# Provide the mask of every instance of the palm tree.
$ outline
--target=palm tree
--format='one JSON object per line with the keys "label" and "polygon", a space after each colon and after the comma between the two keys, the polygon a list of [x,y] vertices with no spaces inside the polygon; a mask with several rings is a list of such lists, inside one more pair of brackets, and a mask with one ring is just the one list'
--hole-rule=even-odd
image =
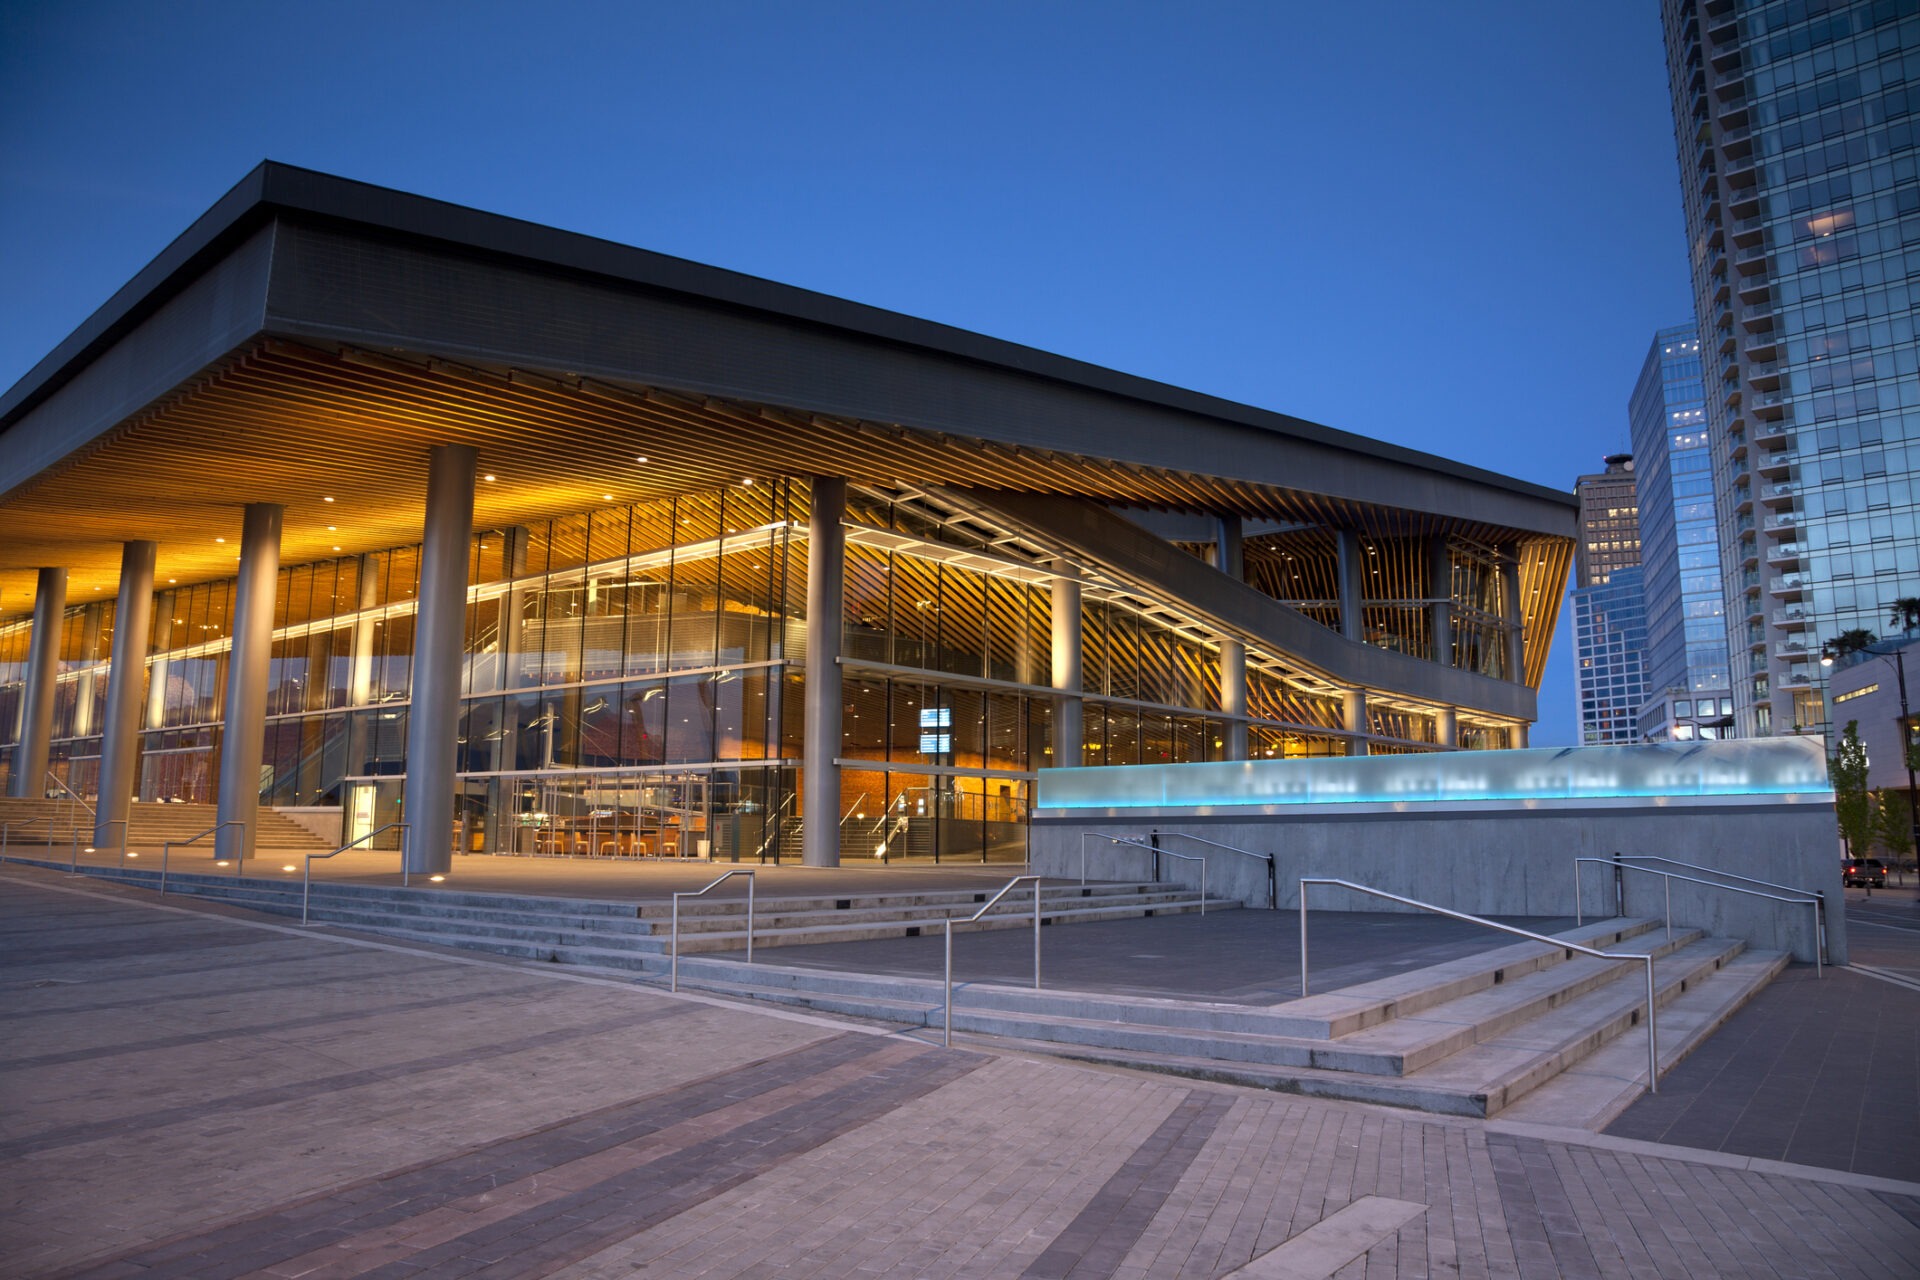
{"label": "palm tree", "polygon": [[1890,625],[1900,626],[1904,631],[1910,633],[1920,626],[1920,597],[1902,597],[1892,602],[1891,609]]}
{"label": "palm tree", "polygon": [[1840,633],[1827,642],[1823,649],[1827,656],[1837,661],[1868,651],[1877,639],[1873,633],[1861,628],[1855,628]]}

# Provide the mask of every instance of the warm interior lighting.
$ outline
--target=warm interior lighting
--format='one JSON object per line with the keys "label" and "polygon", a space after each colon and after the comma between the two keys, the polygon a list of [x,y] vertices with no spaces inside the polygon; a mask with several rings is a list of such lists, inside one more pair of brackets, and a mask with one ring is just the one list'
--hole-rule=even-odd
{"label": "warm interior lighting", "polygon": [[429,877],[430,881],[436,883],[444,882],[446,875],[436,874]]}
{"label": "warm interior lighting", "polygon": [[89,854],[96,852],[95,846],[86,846],[83,851]]}
{"label": "warm interior lighting", "polygon": [[326,503],[332,503],[336,500],[330,496],[325,496],[322,500]]}
{"label": "warm interior lighting", "polygon": [[224,544],[227,540],[223,537],[216,537],[215,542],[219,544]]}
{"label": "warm interior lighting", "polygon": [[217,860],[215,866],[224,867],[231,865],[227,860]]}
{"label": "warm interior lighting", "polygon": [[141,855],[138,852],[130,851],[125,854],[130,858],[137,858]]}
{"label": "warm interior lighting", "polygon": [[639,455],[636,459],[637,462],[641,464],[646,464],[649,460],[648,456],[644,455]]}
{"label": "warm interior lighting", "polygon": [[295,865],[287,864],[282,867],[283,872],[294,872],[296,869]]}
{"label": "warm interior lighting", "polygon": [[488,482],[493,482],[498,478],[493,474],[484,474],[483,479]]}

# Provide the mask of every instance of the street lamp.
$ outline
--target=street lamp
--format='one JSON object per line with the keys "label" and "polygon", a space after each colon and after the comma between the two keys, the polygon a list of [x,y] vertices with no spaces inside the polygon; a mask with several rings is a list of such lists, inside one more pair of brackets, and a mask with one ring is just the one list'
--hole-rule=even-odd
{"label": "street lamp", "polygon": [[[1892,657],[1896,666],[1897,685],[1900,704],[1900,725],[1899,742],[1907,776],[1910,828],[1915,848],[1920,850],[1920,803],[1916,799],[1916,781],[1911,737],[1907,690],[1904,674],[1904,645],[1882,650],[1874,642],[1847,650],[1882,657]],[[1823,647],[1820,662],[1823,667],[1832,668],[1836,655],[1833,642],[1829,641]]]}

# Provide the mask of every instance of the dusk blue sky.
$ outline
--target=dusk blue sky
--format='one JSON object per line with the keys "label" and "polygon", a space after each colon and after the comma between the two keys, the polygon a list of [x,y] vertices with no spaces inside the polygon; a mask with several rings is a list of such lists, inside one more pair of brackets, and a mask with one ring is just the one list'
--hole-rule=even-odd
{"label": "dusk blue sky", "polygon": [[[1459,459],[1561,489],[1627,442],[1626,400],[1655,328],[1691,317],[1674,149],[1656,1],[1168,4],[144,4],[0,0],[0,387],[14,382],[257,162],[268,157],[653,249],[920,316]],[[1566,745],[1576,737],[1568,610],[1563,608],[1534,745]]]}

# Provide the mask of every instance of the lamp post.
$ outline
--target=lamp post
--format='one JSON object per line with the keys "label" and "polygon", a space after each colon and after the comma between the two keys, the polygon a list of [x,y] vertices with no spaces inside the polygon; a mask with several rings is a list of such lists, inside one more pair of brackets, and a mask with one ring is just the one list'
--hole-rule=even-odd
{"label": "lamp post", "polygon": [[[1904,670],[1904,646],[1882,649],[1871,643],[1848,651],[1868,654],[1879,657],[1891,657],[1895,663],[1900,712],[1898,740],[1907,777],[1910,832],[1916,850],[1920,850],[1920,802],[1916,798],[1916,779],[1910,730],[1910,716]],[[1823,646],[1821,665],[1829,668],[1833,666],[1836,654],[1832,641]]]}

